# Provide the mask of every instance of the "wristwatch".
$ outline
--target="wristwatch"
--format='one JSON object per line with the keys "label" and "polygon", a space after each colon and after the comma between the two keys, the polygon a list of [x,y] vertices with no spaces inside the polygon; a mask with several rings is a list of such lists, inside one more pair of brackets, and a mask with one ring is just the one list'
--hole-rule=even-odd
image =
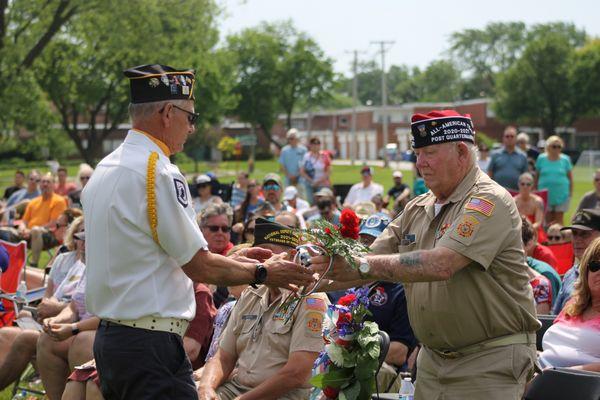
{"label": "wristwatch", "polygon": [[358,271],[361,278],[366,278],[368,273],[370,272],[370,266],[366,258],[364,257],[360,257],[359,260],[359,264]]}
{"label": "wristwatch", "polygon": [[255,274],[255,278],[253,283],[251,283],[252,288],[257,288],[257,285],[262,284],[266,281],[267,277],[267,271],[266,267],[262,264],[256,264]]}
{"label": "wristwatch", "polygon": [[75,323],[74,325],[73,323],[72,328],[72,336],[76,336],[79,332],[80,334],[80,330]]}

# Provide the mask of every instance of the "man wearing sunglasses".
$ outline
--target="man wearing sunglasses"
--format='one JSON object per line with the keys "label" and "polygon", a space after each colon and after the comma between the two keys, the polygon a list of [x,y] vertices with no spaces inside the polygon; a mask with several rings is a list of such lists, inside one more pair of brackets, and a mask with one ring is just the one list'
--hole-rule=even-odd
{"label": "man wearing sunglasses", "polygon": [[194,70],[179,70],[161,64],[136,66],[124,72],[130,83],[131,103],[129,109],[132,127],[121,146],[101,161],[81,195],[85,218],[88,282],[86,289],[86,300],[89,311],[101,319],[94,342],[94,356],[99,374],[102,378],[101,389],[106,399],[197,399],[197,393],[192,378],[192,370],[182,345],[182,338],[195,313],[193,281],[231,286],[246,283],[263,283],[290,288],[290,283],[303,286],[315,281],[307,270],[264,249],[248,249],[233,259],[212,253],[195,219],[190,193],[185,177],[168,157],[182,150],[186,140],[195,130],[194,124],[197,118],[194,107]]}
{"label": "man wearing sunglasses", "polygon": [[552,313],[556,315],[560,313],[566,303],[571,297],[574,290],[574,286],[579,277],[579,261],[588,247],[596,238],[600,237],[600,209],[584,209],[579,211],[573,216],[571,226],[564,227],[560,230],[572,230],[575,262],[572,268],[567,271],[563,277],[563,283],[552,309]]}
{"label": "man wearing sunglasses", "polygon": [[487,171],[489,176],[502,186],[508,189],[518,190],[518,180],[520,175],[528,171],[528,163],[526,154],[516,147],[516,141],[517,131],[514,126],[508,126],[505,130],[503,136],[503,147],[495,151],[491,154],[491,160]]}
{"label": "man wearing sunglasses", "polygon": [[283,211],[289,211],[293,212],[293,209],[289,206],[282,202],[281,198],[283,192],[282,183],[281,179],[279,175],[275,173],[269,173],[264,177],[263,182],[263,191],[266,203],[270,206],[271,210],[277,214]]}

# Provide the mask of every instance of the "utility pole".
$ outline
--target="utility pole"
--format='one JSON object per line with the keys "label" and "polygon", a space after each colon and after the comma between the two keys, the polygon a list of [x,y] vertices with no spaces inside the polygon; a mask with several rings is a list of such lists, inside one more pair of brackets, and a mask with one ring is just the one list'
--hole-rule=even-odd
{"label": "utility pole", "polygon": [[[382,73],[381,78],[382,109],[382,115],[383,123],[382,127],[383,131],[383,149],[384,167],[388,168],[389,164],[389,159],[387,151],[388,137],[388,126],[387,103],[387,86],[386,81],[385,58],[385,54],[388,49],[396,42],[394,41],[372,41],[371,44],[376,44],[380,46],[381,62]],[[391,45],[387,48],[386,50],[386,45]]]}
{"label": "utility pole", "polygon": [[358,62],[358,58],[359,50],[353,50],[352,52],[354,57],[353,60],[353,72],[352,95],[353,103],[352,107],[351,130],[351,135],[350,148],[349,154],[351,161],[351,165],[354,165],[357,158],[357,142],[356,119],[356,109],[358,101],[357,89],[358,83],[357,74]]}

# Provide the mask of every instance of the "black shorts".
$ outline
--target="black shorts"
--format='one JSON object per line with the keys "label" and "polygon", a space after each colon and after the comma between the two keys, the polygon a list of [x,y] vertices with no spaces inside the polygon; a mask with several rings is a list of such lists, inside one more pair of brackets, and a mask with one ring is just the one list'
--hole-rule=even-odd
{"label": "black shorts", "polygon": [[198,396],[192,377],[192,369],[191,364],[184,350],[182,338],[177,334],[159,331],[153,331],[125,326],[102,320],[96,334],[94,345],[94,356],[101,383],[100,387],[105,400],[124,399],[191,399],[196,400]]}

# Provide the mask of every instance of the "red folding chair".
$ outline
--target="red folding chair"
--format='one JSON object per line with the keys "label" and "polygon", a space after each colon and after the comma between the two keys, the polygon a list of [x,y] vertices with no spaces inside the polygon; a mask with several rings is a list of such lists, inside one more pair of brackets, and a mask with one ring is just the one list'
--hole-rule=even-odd
{"label": "red folding chair", "polygon": [[569,243],[551,244],[546,245],[552,252],[555,256],[557,260],[557,264],[556,269],[559,275],[563,275],[573,266],[574,260],[574,252],[572,242],[567,242]]}
{"label": "red folding chair", "polygon": [[[27,255],[27,244],[24,240],[18,243],[12,243],[0,240],[0,244],[8,251],[9,257],[9,265],[7,270],[2,275],[0,281],[0,288],[2,292],[12,294],[16,292],[21,276],[21,274],[25,266]],[[0,312],[0,327],[6,326],[10,326],[15,318],[14,302],[3,297],[2,302],[5,311]]]}

